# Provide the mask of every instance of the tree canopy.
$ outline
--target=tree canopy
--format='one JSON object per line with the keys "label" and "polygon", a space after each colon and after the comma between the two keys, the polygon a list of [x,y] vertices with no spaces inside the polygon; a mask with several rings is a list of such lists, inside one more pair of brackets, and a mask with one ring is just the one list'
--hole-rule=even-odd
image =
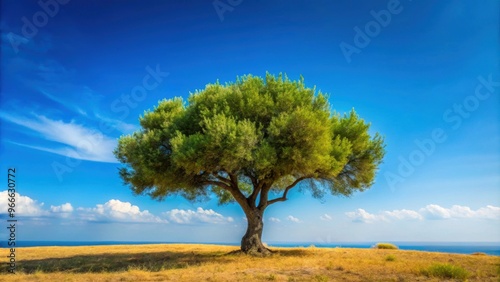
{"label": "tree canopy", "polygon": [[[120,138],[115,155],[125,166],[120,169],[121,178],[138,194],[146,193],[154,198],[161,199],[173,194],[180,194],[190,200],[216,195],[221,203],[235,201],[240,204],[248,217],[251,212],[257,210],[262,214],[267,205],[286,200],[288,191],[300,183],[306,183],[301,187],[311,189],[314,196],[320,197],[327,192],[337,195],[347,195],[369,188],[373,183],[377,169],[384,155],[383,138],[377,133],[370,137],[368,124],[353,111],[347,114],[341,115],[332,111],[327,97],[313,88],[307,88],[302,77],[297,81],[293,81],[282,75],[276,76],[267,73],[265,79],[250,75],[240,77],[233,83],[221,84],[217,82],[191,94],[186,102],[181,97],[160,101],[154,109],[146,111],[140,118],[141,130]],[[269,199],[270,191],[274,192],[275,198]]]}

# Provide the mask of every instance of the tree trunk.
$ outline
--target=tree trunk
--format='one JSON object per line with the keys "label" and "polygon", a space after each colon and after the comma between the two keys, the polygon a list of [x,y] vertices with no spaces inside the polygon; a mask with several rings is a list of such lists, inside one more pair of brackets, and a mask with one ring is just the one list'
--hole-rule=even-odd
{"label": "tree trunk", "polygon": [[245,212],[247,219],[248,223],[247,230],[241,241],[241,251],[247,254],[258,256],[266,256],[272,253],[271,251],[263,245],[261,240],[262,236],[263,228],[263,212],[257,209]]}

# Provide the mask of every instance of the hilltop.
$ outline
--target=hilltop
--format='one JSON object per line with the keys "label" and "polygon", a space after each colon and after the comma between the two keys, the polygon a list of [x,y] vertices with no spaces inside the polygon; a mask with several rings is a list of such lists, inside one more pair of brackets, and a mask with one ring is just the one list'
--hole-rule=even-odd
{"label": "hilltop", "polygon": [[132,245],[61,247],[29,247],[16,249],[17,257],[17,275],[5,274],[7,269],[3,263],[0,280],[5,281],[439,281],[448,277],[453,277],[458,280],[481,281],[499,281],[500,257],[481,254],[473,255],[465,255],[384,249],[314,248],[272,248],[275,252],[271,257],[257,258],[237,253],[238,248],[233,246],[182,244],[170,244],[166,245]]}

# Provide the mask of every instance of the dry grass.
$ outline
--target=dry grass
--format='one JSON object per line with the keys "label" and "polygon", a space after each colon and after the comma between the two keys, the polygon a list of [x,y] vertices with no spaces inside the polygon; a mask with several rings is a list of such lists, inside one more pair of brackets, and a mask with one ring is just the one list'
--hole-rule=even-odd
{"label": "dry grass", "polygon": [[[132,246],[117,246],[67,247],[34,247],[17,249],[17,275],[6,274],[6,264],[1,265],[0,281],[439,281],[441,278],[426,274],[425,270],[436,264],[446,264],[462,268],[467,271],[469,281],[499,281],[500,257],[487,255],[479,256],[381,249],[307,248],[272,248],[277,252],[270,257],[262,258],[250,257],[242,254],[232,253],[238,247],[206,245],[138,245]],[[391,256],[398,259],[386,259]],[[7,249],[1,249],[5,254]]]}

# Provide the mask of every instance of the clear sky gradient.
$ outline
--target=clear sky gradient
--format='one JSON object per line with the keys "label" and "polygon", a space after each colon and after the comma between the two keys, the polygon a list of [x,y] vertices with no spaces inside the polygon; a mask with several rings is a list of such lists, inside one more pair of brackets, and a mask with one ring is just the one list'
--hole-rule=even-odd
{"label": "clear sky gradient", "polygon": [[[237,76],[286,73],[292,80],[304,76],[306,85],[328,93],[332,107],[341,114],[355,108],[361,117],[372,123],[372,131],[385,135],[387,153],[372,189],[348,198],[327,196],[322,200],[313,199],[308,192],[292,190],[287,201],[270,207],[265,214],[264,241],[296,242],[391,241],[500,241],[500,143],[499,2],[494,0],[474,1],[385,1],[257,1],[243,0],[189,1],[117,1],[42,0],[41,1],[1,1],[1,61],[0,156],[3,187],[7,187],[7,168],[16,168],[17,190],[18,240],[106,240],[208,242],[239,242],[246,227],[243,211],[235,204],[217,206],[216,200],[192,203],[176,196],[159,203],[145,196],[134,196],[118,176],[118,164],[112,153],[118,137],[139,129],[138,117],[162,99],[188,95],[209,83],[234,81]],[[6,219],[7,192],[0,192],[0,215]],[[6,229],[1,228],[0,237],[7,238]]]}

